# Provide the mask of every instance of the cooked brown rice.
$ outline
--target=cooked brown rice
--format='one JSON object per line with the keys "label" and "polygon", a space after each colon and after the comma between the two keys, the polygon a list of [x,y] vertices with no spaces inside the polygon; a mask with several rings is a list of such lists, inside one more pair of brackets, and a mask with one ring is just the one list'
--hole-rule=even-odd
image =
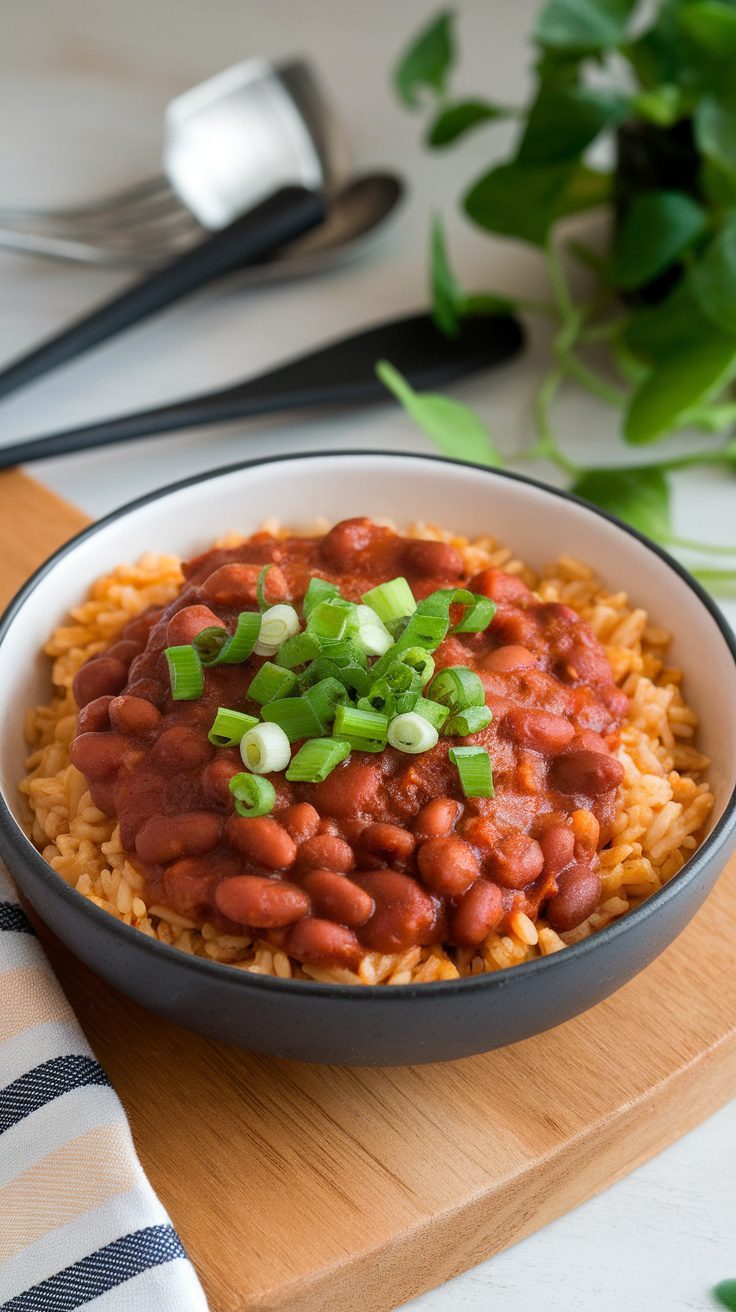
{"label": "cooked brown rice", "polygon": [[[71,611],[69,623],[55,630],[44,649],[52,659],[52,699],[27,714],[27,737],[32,749],[21,789],[30,805],[29,828],[32,839],[54,870],[92,902],[149,936],[192,953],[254,973],[350,983],[398,984],[455,978],[510,966],[563,949],[626,913],[677,873],[698,845],[714,799],[707,782],[699,781],[709,762],[694,746],[698,717],[681,696],[682,672],[665,663],[670,633],[649,623],[646,611],[631,606],[625,592],[609,593],[586,564],[565,555],[538,576],[489,536],[472,541],[420,522],[407,535],[450,542],[464,554],[469,574],[493,565],[522,576],[544,601],[563,601],[585,619],[604,645],[617,683],[630,697],[630,713],[622,728],[618,756],[625,769],[614,839],[599,855],[603,895],[597,910],[577,929],[563,934],[518,913],[508,934],[490,933],[480,949],[411,948],[395,955],[366,953],[358,972],[301,965],[257,937],[224,935],[210,924],[196,925],[163,906],[147,905],[143,877],[121,849],[118,823],[93,806],[84,776],[69,761],[77,710],[70,688],[75,673],[87,659],[112,643],[128,620],[150,606],[168,604],[183,581],[178,557],[146,554],[135,566],[122,565],[93,584],[87,600]],[[221,545],[235,545],[243,537],[231,534]],[[309,532],[322,534],[328,526],[319,522]],[[278,524],[266,522],[266,531],[279,532]]]}

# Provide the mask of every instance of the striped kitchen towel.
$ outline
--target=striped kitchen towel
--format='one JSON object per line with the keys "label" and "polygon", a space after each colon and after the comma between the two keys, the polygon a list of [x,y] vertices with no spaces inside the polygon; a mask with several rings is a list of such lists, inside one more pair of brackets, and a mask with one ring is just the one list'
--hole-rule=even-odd
{"label": "striped kitchen towel", "polygon": [[20,905],[6,871],[0,862],[0,1312],[67,1312],[87,1305],[100,1312],[207,1312],[203,1290],[165,1211],[148,1182],[136,1154],[123,1108],[101,1066],[97,1063]]}

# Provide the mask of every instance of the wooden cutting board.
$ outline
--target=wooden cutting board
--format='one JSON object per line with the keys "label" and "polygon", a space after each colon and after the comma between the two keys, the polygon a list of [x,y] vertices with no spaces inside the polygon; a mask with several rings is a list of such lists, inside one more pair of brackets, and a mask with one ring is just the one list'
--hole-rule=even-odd
{"label": "wooden cutting board", "polygon": [[[45,933],[48,952],[97,1055],[105,1066],[128,1112],[141,1160],[200,1273],[214,1312],[384,1312],[520,1239],[603,1188],[676,1139],[727,1100],[736,1084],[736,979],[732,948],[736,926],[736,862],[732,862],[705,907],[679,940],[637,979],[581,1018],[511,1048],[452,1064],[394,1070],[349,1070],[309,1066],[252,1056],[196,1037],[143,1011],[103,984]],[[0,601],[4,602],[41,559],[86,522],[82,514],[18,472],[0,475]]]}

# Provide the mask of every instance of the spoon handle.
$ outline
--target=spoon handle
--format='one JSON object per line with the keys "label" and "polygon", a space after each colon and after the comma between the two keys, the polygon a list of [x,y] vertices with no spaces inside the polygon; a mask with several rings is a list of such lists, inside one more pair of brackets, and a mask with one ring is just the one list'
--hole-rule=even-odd
{"label": "spoon handle", "polygon": [[132,325],[238,267],[253,263],[322,222],[325,217],[325,204],[317,194],[296,185],[281,189],[224,228],[217,231],[175,259],[45,341],[0,372],[0,398],[7,395]]}

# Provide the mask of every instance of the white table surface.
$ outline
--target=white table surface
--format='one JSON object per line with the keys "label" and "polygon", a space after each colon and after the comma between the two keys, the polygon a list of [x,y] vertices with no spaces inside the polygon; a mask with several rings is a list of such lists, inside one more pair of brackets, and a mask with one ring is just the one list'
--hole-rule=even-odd
{"label": "white table surface", "polygon": [[[394,166],[410,180],[411,197],[379,249],[348,268],[321,278],[245,294],[234,281],[165,314],[1,404],[0,443],[160,402],[236,380],[344,331],[425,303],[426,218],[433,209],[444,212],[461,273],[470,286],[541,292],[545,279],[533,253],[517,244],[488,241],[460,221],[454,203],[462,188],[509,139],[503,124],[440,156],[418,150],[420,121],[396,107],[387,73],[402,43],[434,9],[423,0],[375,0],[361,5],[345,0],[165,0],[36,0],[4,7],[0,71],[0,202],[72,203],[138,179],[157,169],[162,109],[171,96],[236,60],[253,54],[310,56],[328,82],[361,166]],[[623,1181],[525,1241],[409,1305],[415,1312],[473,1312],[592,1309],[596,1312],[682,1312],[713,1307],[708,1290],[718,1280],[736,1275],[736,1102]],[[355,446],[426,450],[428,445],[396,408],[379,411],[240,424],[111,448],[105,452],[37,463],[31,472],[94,516],[176,477],[261,453]],[[121,285],[119,274],[0,254],[0,359],[7,360]],[[528,59],[524,41],[537,0],[458,0],[465,60],[456,88],[514,102],[523,97]],[[529,435],[529,398],[544,344],[538,341],[523,362],[455,389],[487,417],[495,439],[507,453],[519,448]],[[734,541],[733,485],[715,473],[680,478],[676,499],[678,532],[715,541]],[[559,423],[572,449],[609,460],[614,429],[595,402],[573,395],[560,408]]]}

